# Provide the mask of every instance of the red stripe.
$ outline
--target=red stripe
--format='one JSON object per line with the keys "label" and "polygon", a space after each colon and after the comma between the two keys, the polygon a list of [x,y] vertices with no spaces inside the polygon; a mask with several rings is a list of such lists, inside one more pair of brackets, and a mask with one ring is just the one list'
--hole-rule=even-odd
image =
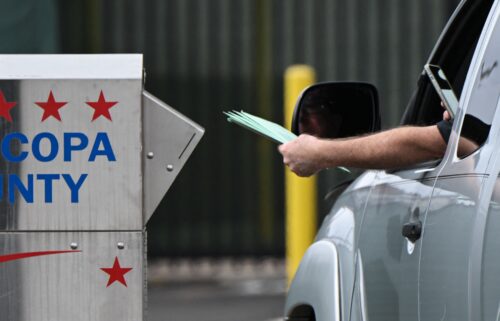
{"label": "red stripe", "polygon": [[5,255],[0,255],[0,263],[22,259],[33,257],[50,255],[67,253],[82,252],[78,250],[65,250],[63,251],[44,251],[32,252],[16,253]]}

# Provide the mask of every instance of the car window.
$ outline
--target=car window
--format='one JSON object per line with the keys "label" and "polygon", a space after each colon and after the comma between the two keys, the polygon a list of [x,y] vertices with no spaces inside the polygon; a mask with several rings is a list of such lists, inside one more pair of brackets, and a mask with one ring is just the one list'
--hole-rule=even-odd
{"label": "car window", "polygon": [[[429,62],[435,65],[439,65],[446,74],[458,98],[460,98],[465,80],[475,49],[486,19],[494,1],[493,0],[465,1],[459,11],[442,36],[438,45],[435,49]],[[440,106],[440,100],[426,75],[423,73],[419,80],[417,89],[414,94],[401,121],[401,125],[432,125],[442,120],[443,109]]]}
{"label": "car window", "polygon": [[463,158],[471,154],[481,147],[487,140],[498,102],[500,91],[500,68],[499,64],[500,40],[500,23],[496,20],[496,25],[486,45],[484,53],[480,62],[480,69],[473,83],[473,87],[460,133],[460,139],[458,151],[458,157]]}

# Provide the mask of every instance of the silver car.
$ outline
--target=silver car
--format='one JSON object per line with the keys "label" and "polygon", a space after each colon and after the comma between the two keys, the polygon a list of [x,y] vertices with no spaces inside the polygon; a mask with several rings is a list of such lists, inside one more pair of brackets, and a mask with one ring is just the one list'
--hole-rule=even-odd
{"label": "silver car", "polygon": [[[500,36],[500,0],[463,0],[452,16],[431,54],[428,63],[440,66],[447,76],[459,100],[459,108],[454,120],[446,153],[442,159],[421,164],[409,168],[365,172],[349,185],[338,186],[333,194],[338,195],[329,215],[325,218],[314,243],[305,254],[289,290],[285,310],[286,320],[317,321],[464,320],[500,320]],[[310,126],[318,126],[317,134],[342,137],[379,130],[380,123],[376,90],[371,85],[359,83],[326,83],[309,87],[298,102],[293,122],[295,133],[310,132]],[[402,125],[428,125],[438,123],[442,118],[440,99],[424,71],[402,120]],[[465,155],[458,154],[458,140],[467,133],[479,137],[474,151]],[[335,123],[325,130],[322,124]],[[357,109],[353,113],[352,101]]]}

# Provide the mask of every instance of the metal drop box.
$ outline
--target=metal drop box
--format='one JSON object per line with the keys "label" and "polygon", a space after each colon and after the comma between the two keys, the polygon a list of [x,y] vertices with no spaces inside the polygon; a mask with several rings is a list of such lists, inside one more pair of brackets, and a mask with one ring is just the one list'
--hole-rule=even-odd
{"label": "metal drop box", "polygon": [[199,142],[204,132],[202,128],[144,90],[142,54],[122,55],[0,55],[0,187],[0,320],[16,321],[97,320],[144,320],[146,307],[146,223]]}

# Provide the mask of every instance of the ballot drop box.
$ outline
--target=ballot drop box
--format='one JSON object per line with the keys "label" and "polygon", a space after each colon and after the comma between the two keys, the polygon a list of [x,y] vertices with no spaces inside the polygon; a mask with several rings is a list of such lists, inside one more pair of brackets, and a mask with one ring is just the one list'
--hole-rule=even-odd
{"label": "ballot drop box", "polygon": [[146,243],[146,223],[202,137],[204,129],[144,90],[144,75],[142,55],[0,55],[0,321],[145,320],[147,308]]}

